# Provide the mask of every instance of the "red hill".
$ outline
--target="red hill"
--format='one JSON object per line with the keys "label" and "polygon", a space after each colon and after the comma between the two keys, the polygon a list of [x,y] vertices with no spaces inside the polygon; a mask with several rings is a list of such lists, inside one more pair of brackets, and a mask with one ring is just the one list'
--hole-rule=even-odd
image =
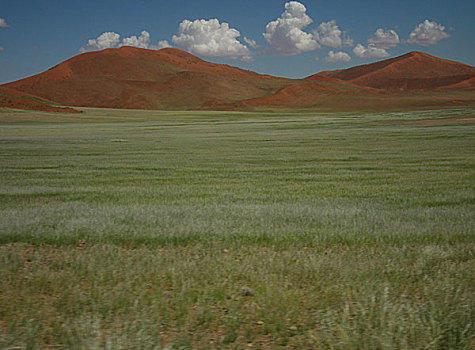
{"label": "red hill", "polygon": [[242,109],[246,110],[279,108],[292,109],[320,109],[335,110],[403,108],[475,103],[474,88],[475,68],[464,64],[441,59],[419,52],[412,52],[402,56],[370,64],[332,72],[322,72],[304,79],[285,79],[255,73],[226,65],[210,63],[178,49],[149,50],[130,47],[123,47],[78,55],[40,74],[4,85],[10,91],[17,91],[23,96],[32,95],[37,108],[47,108],[39,100],[53,101],[58,104],[70,106],[96,107],[130,109],[158,109],[175,110],[206,109],[225,110]]}
{"label": "red hill", "polygon": [[65,105],[74,106],[143,109],[192,109],[215,104],[228,103],[271,94],[285,86],[292,84],[292,80],[262,75],[225,65],[215,64],[204,61],[188,53],[175,49],[149,50],[130,47],[123,47],[119,49],[108,49],[98,52],[84,53],[60,64],[43,73],[22,80],[7,84],[7,87],[35,95]]}
{"label": "red hill", "polygon": [[[392,91],[431,90],[443,87],[457,84],[475,77],[475,68],[461,63],[442,59],[420,52],[413,52],[394,58],[370,64],[332,72],[323,72],[316,75],[335,78],[361,86]],[[312,79],[316,76],[312,76],[307,79]]]}

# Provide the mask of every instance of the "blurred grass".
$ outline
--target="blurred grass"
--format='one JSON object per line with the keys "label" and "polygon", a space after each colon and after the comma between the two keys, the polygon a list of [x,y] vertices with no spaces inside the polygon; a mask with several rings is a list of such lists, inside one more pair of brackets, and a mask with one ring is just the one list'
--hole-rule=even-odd
{"label": "blurred grass", "polygon": [[[436,119],[473,115],[473,108],[376,114],[252,114],[248,113],[119,111],[86,109],[84,114],[71,116],[26,112],[0,111],[0,246],[0,347],[91,349],[206,348],[439,349],[469,349],[474,346],[474,148],[474,123],[428,125],[402,124],[397,121]],[[252,295],[243,294],[241,288],[250,288]]]}

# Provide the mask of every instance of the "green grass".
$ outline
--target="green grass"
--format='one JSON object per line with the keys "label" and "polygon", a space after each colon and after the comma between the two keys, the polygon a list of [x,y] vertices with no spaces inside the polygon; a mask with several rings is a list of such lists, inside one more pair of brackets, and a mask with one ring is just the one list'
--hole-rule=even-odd
{"label": "green grass", "polygon": [[475,124],[462,121],[458,124],[425,125],[381,122],[473,116],[474,109],[453,109],[377,114],[326,114],[120,111],[87,109],[80,115],[0,111],[0,173],[0,348],[123,349],[280,349],[469,349],[474,347],[475,233]]}

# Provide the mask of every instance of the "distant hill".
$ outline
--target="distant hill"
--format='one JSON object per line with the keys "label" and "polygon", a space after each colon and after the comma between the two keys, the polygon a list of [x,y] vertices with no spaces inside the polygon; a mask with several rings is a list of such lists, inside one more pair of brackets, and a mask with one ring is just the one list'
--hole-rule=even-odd
{"label": "distant hill", "polygon": [[473,79],[475,76],[475,68],[458,62],[441,59],[421,52],[412,52],[395,58],[385,60],[371,64],[359,66],[347,69],[330,72],[323,72],[308,78],[309,80],[319,76],[323,76],[335,78],[361,86],[392,91],[431,90],[471,81],[469,86],[473,87]]}
{"label": "distant hill", "polygon": [[117,49],[108,49],[98,52],[85,53],[70,59],[43,73],[5,85],[10,88],[37,95],[64,105],[73,106],[120,108],[137,109],[190,109],[231,102],[272,94],[285,86],[293,84],[292,80],[262,75],[225,65],[209,63],[181,50],[168,48],[157,51],[128,47],[124,47]]}
{"label": "distant hill", "polygon": [[259,74],[226,65],[209,63],[181,50],[169,48],[156,51],[130,47],[123,47],[78,55],[38,75],[3,85],[3,89],[8,89],[66,106],[138,109],[188,110],[192,109],[245,110],[282,108],[289,109],[331,109],[338,110],[415,107],[475,103],[474,88],[475,68],[464,64],[437,58],[421,52],[412,52],[402,56],[366,65],[330,72],[322,72],[303,79],[288,79]]}
{"label": "distant hill", "polygon": [[442,59],[420,52],[412,52],[395,58],[342,70],[322,72],[311,76],[291,86],[285,87],[273,95],[251,99],[234,103],[229,109],[260,109],[268,107],[283,108],[297,108],[339,110],[371,110],[396,109],[416,107],[452,106],[456,105],[475,104],[475,68],[461,63]]}

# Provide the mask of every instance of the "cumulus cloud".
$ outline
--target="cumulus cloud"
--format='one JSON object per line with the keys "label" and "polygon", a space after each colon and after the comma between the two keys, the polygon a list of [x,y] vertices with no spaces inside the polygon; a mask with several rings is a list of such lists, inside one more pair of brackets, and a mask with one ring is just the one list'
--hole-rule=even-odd
{"label": "cumulus cloud", "polygon": [[170,43],[166,40],[160,40],[158,43],[157,49],[169,48],[171,47]]}
{"label": "cumulus cloud", "polygon": [[285,4],[285,10],[280,17],[276,20],[268,23],[266,27],[266,32],[262,34],[269,44],[271,48],[275,53],[283,55],[294,55],[318,49],[320,47],[313,35],[302,30],[314,21],[306,14],[306,7],[302,4],[296,1],[290,1]]}
{"label": "cumulus cloud", "polygon": [[423,46],[435,45],[439,41],[450,37],[450,35],[445,32],[445,27],[435,22],[433,22],[426,20],[421,23],[410,33],[409,38],[407,42],[411,44],[415,44]]}
{"label": "cumulus cloud", "polygon": [[106,32],[102,34],[97,38],[88,40],[88,44],[80,48],[80,52],[84,52],[101,50],[109,48],[117,48],[123,46],[130,46],[147,49],[152,49],[157,50],[162,48],[171,47],[167,40],[158,41],[158,45],[151,45],[151,38],[150,33],[144,30],[140,34],[139,36],[132,36],[124,38],[121,42],[120,38],[120,34],[113,32]]}
{"label": "cumulus cloud", "polygon": [[334,48],[341,48],[346,46],[350,47],[353,46],[353,40],[348,37],[344,37],[344,33],[340,30],[335,20],[327,22],[322,22],[314,32],[315,37],[321,45],[323,45]]}
{"label": "cumulus cloud", "polygon": [[340,51],[336,52],[332,51],[329,51],[327,56],[325,57],[325,61],[330,62],[347,62],[351,61],[351,57],[347,53]]}
{"label": "cumulus cloud", "polygon": [[245,43],[247,43],[251,48],[256,49],[258,46],[255,40],[250,39],[246,37],[243,38],[243,39]]}
{"label": "cumulus cloud", "polygon": [[9,27],[9,26],[5,19],[4,18],[0,18],[0,28],[5,28]]}
{"label": "cumulus cloud", "polygon": [[377,29],[373,36],[369,39],[368,40],[368,44],[372,45],[375,47],[385,49],[389,49],[389,48],[397,46],[400,42],[400,40],[398,34],[393,30],[388,30],[386,31],[380,28],[381,29]]}
{"label": "cumulus cloud", "polygon": [[214,19],[206,20],[202,19],[193,21],[185,20],[180,23],[178,34],[173,36],[172,40],[175,45],[193,54],[209,58],[217,58],[234,59],[241,58],[245,60],[249,60],[251,56],[250,51],[247,46],[241,43],[237,38],[241,36],[238,30],[229,27],[228,23],[220,23],[218,19]]}
{"label": "cumulus cloud", "polygon": [[102,50],[107,48],[111,48],[116,47],[120,42],[120,35],[114,32],[106,32],[102,34],[97,38],[88,40],[88,44],[80,48],[80,52],[84,52]]}
{"label": "cumulus cloud", "polygon": [[377,47],[371,44],[366,47],[360,44],[359,44],[353,49],[353,53],[358,57],[363,58],[373,59],[378,58],[384,58],[389,56],[389,54],[385,49]]}
{"label": "cumulus cloud", "polygon": [[135,36],[128,37],[123,39],[122,44],[124,46],[132,46],[140,48],[149,48],[150,44],[150,34],[146,31],[142,31],[139,37]]}

